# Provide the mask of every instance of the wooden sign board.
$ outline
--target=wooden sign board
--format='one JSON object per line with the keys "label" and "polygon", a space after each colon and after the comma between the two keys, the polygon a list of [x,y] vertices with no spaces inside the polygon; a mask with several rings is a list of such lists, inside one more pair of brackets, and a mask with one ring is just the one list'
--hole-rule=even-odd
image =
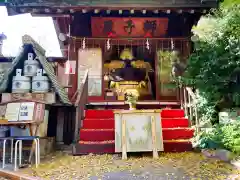
{"label": "wooden sign board", "polygon": [[92,32],[92,36],[95,37],[161,37],[165,36],[168,28],[168,18],[131,18],[103,17],[92,17],[91,22]]}
{"label": "wooden sign board", "polygon": [[102,65],[103,61],[102,56],[102,52],[101,48],[90,48],[86,49],[80,49],[78,53],[78,88],[80,88],[80,87],[86,71],[87,70],[89,71],[88,82],[88,95],[91,96],[102,96]]}
{"label": "wooden sign board", "polygon": [[7,105],[5,117],[8,121],[18,121],[19,119],[19,115],[20,107],[21,103],[8,103]]}
{"label": "wooden sign board", "polygon": [[[19,117],[18,121],[15,122],[21,123],[21,121],[27,122],[25,121],[30,121],[39,122],[37,123],[31,124],[31,131],[36,133],[37,136],[41,137],[45,137],[47,136],[48,122],[48,117],[49,111],[45,109],[45,104],[32,102],[21,102],[20,104]],[[17,126],[13,126],[12,128],[11,126],[11,136],[27,136],[31,135],[30,130],[29,128],[23,129],[22,129]]]}
{"label": "wooden sign board", "polygon": [[24,102],[20,104],[20,107],[18,120],[20,121],[24,121],[33,120],[33,116],[35,107],[35,103],[33,102]]}
{"label": "wooden sign board", "polygon": [[125,110],[121,111],[116,111],[115,114],[115,152],[122,152],[123,159],[127,159],[127,152],[146,152],[153,151],[153,157],[156,158],[158,157],[158,151],[163,151],[163,144],[162,131],[160,114],[160,110],[134,110],[132,111]]}
{"label": "wooden sign board", "polygon": [[16,121],[38,121],[40,122],[44,120],[45,104],[32,102],[16,102],[14,103],[9,103],[6,105],[6,109],[5,118],[6,119],[11,122],[11,121],[15,122]]}

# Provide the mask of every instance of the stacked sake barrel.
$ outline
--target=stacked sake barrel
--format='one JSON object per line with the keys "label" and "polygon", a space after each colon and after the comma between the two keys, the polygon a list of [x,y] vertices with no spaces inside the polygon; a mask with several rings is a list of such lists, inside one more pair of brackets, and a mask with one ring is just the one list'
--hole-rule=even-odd
{"label": "stacked sake barrel", "polygon": [[27,93],[31,92],[36,93],[45,93],[49,91],[50,87],[50,85],[48,77],[43,75],[45,70],[41,69],[39,61],[35,59],[33,53],[28,53],[28,59],[24,61],[24,67],[23,74],[25,75],[22,75],[22,69],[16,69],[16,76],[13,76],[12,87],[12,93]]}

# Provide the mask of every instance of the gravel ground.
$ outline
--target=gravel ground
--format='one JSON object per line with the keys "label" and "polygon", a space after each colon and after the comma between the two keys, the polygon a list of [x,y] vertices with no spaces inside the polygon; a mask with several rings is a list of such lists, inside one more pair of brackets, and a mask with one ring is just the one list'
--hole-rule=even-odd
{"label": "gravel ground", "polygon": [[205,158],[201,153],[161,153],[159,159],[153,159],[150,155],[140,156],[131,156],[126,160],[121,160],[121,155],[92,155],[76,157],[59,152],[55,154],[47,157],[42,163],[38,169],[33,168],[23,169],[22,172],[28,175],[39,177],[44,179],[55,180],[59,179],[63,180],[67,179],[72,180],[132,180],[143,180],[147,179],[152,180],[176,180],[180,179],[191,180],[226,180],[237,179],[239,173],[240,175],[240,170],[236,169],[228,163],[224,163],[217,160]]}

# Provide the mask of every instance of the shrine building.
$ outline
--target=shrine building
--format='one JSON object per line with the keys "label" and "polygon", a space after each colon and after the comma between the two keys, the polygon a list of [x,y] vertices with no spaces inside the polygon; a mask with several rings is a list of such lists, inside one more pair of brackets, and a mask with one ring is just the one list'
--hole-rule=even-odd
{"label": "shrine building", "polygon": [[[189,130],[189,119],[193,118],[191,108],[185,106],[188,99],[184,87],[179,86],[178,77],[182,75],[186,66],[188,57],[192,51],[191,32],[192,27],[196,24],[202,15],[209,13],[210,9],[218,7],[218,1],[208,0],[106,0],[63,0],[59,1],[51,0],[8,0],[5,5],[10,16],[26,13],[30,13],[34,16],[49,16],[53,18],[63,57],[46,57],[49,64],[53,64],[55,74],[51,80],[52,84],[57,80],[59,85],[53,84],[58,97],[52,105],[49,116],[49,128],[53,129],[48,136],[56,136],[57,144],[70,147],[73,143],[73,154],[102,153],[114,153],[116,149],[116,139],[114,119],[114,110],[129,109],[125,94],[134,90],[138,93],[136,108],[141,110],[154,109],[162,109],[162,127],[164,151],[184,151],[192,148],[190,141],[194,131]],[[177,127],[183,128],[176,131]]]}

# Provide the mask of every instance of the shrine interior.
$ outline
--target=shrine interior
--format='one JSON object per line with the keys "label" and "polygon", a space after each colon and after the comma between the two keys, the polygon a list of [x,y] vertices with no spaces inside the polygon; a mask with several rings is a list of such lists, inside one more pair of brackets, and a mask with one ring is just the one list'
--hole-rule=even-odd
{"label": "shrine interior", "polygon": [[[150,84],[150,91],[149,95],[145,96],[144,100],[153,100],[156,98],[155,93],[156,89],[155,84],[155,78],[154,74],[155,66],[155,50],[147,50],[145,46],[146,45],[138,46],[130,46],[122,45],[120,46],[114,46],[110,49],[109,53],[108,51],[104,53],[104,64],[112,63],[110,61],[115,60],[119,59],[120,55],[124,50],[128,49],[132,52],[133,58],[130,62],[125,61],[125,68],[120,69],[116,69],[110,74],[112,79],[115,79],[115,81],[119,81],[123,80],[128,81],[135,81],[140,82],[145,79],[150,82],[146,82]],[[151,68],[151,70],[146,76],[146,70],[142,68],[134,68],[131,64],[131,62],[135,62],[139,60],[141,60],[150,64]],[[107,89],[111,89],[111,85],[109,82],[107,85]]]}
{"label": "shrine interior", "polygon": [[[133,13],[129,11],[122,11],[121,15],[118,11],[112,11],[109,15],[106,10],[98,13],[90,12],[85,13],[77,12],[73,14],[73,20],[70,29],[71,36],[76,38],[72,42],[72,46],[77,53],[81,49],[101,49],[101,58],[92,57],[91,60],[93,64],[104,67],[96,71],[103,71],[94,74],[99,74],[93,78],[89,77],[89,92],[89,96],[94,96],[95,99],[104,101],[115,100],[124,100],[124,98],[119,98],[119,90],[123,91],[127,89],[138,89],[140,96],[139,100],[177,100],[177,89],[166,87],[175,83],[171,80],[171,60],[163,61],[159,59],[160,52],[169,52],[178,51],[180,62],[185,62],[191,47],[187,38],[191,36],[191,28],[197,21],[201,14],[197,12],[193,14],[186,12],[181,13],[175,12],[168,13],[166,12],[155,14],[151,11],[147,11],[144,15],[141,10]],[[78,53],[78,61],[80,65],[85,66]],[[84,54],[82,59],[90,55]],[[116,28],[118,33],[114,35]],[[90,62],[87,62],[88,66],[91,66]],[[77,80],[81,80],[81,74]],[[119,32],[125,33],[118,35]],[[136,29],[140,27],[144,29]],[[125,32],[128,32],[127,37]]]}

